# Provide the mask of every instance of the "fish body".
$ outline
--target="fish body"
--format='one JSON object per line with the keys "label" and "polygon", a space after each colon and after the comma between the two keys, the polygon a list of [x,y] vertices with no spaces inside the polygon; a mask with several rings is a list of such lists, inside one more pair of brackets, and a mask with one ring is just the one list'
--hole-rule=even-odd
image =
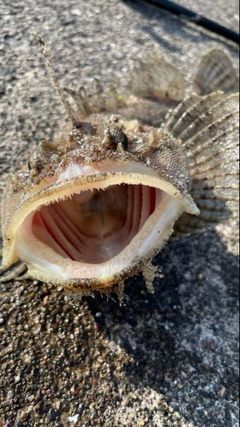
{"label": "fish body", "polygon": [[[227,56],[216,48],[200,62],[194,84],[200,94],[186,94],[185,80],[182,73],[158,55],[139,60],[131,74],[128,91],[124,97],[120,96],[114,88],[103,91],[97,80],[92,90],[67,91],[76,102],[77,112],[71,113],[72,121],[53,142],[42,141],[36,151],[30,155],[27,169],[9,178],[2,203],[3,260],[1,266],[4,271],[20,260],[27,266],[29,277],[58,285],[75,292],[89,293],[95,290],[108,293],[127,278],[145,269],[147,284],[156,272],[150,262],[166,243],[171,235],[176,237],[202,231],[209,226],[236,214],[238,208],[237,159],[238,131],[238,96],[235,92],[236,82],[234,71]],[[210,69],[231,67],[232,83],[225,87],[224,80],[211,92],[204,76],[209,63]]]}

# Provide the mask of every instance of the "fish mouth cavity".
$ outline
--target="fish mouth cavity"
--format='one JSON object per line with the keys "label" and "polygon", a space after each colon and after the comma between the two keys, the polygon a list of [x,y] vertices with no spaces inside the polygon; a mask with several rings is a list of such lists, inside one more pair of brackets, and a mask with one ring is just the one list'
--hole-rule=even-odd
{"label": "fish mouth cavity", "polygon": [[[190,196],[189,200],[185,200],[180,191],[160,177],[159,173],[146,166],[129,162],[125,166],[116,164],[112,165],[105,164],[97,169],[92,167],[90,176],[88,166],[75,166],[66,171],[51,184],[27,195],[11,223],[9,230],[9,239],[13,243],[9,249],[9,259],[18,258],[27,264],[30,275],[40,280],[64,284],[73,279],[79,280],[94,279],[104,282],[133,265],[136,259],[143,258],[155,248],[161,249],[167,239],[172,232],[174,223],[184,210],[194,213],[194,204]],[[10,263],[5,255],[6,264]],[[110,165],[113,171],[109,173]]]}
{"label": "fish mouth cavity", "polygon": [[35,213],[32,219],[32,231],[35,237],[64,258],[83,263],[94,264],[103,263],[118,255],[140,231],[145,223],[150,217],[164,196],[164,191],[155,188],[141,185],[119,184],[108,187],[104,190],[89,190],[73,195],[67,199],[55,202],[43,207]]}

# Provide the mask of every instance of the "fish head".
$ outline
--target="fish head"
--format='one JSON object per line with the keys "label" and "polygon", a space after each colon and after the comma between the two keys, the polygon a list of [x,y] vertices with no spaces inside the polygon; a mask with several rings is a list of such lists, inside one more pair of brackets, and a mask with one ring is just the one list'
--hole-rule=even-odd
{"label": "fish head", "polygon": [[63,130],[53,143],[44,140],[31,155],[28,162],[29,170],[16,175],[11,179],[4,197],[5,210],[3,231],[4,237],[3,266],[7,267],[18,260],[26,263],[30,276],[39,280],[62,286],[73,291],[82,291],[94,289],[109,291],[115,284],[140,271],[166,243],[173,230],[174,223],[183,212],[198,214],[198,210],[189,192],[190,180],[187,156],[178,141],[162,130],[148,125],[142,125],[136,120],[127,121],[116,115],[93,113],[72,128]]}

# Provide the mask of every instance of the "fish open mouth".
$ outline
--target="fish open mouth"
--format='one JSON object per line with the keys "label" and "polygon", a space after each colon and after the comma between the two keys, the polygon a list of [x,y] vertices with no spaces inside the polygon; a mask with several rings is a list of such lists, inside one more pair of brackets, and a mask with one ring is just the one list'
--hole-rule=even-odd
{"label": "fish open mouth", "polygon": [[160,202],[163,195],[161,190],[146,186],[140,185],[136,185],[121,184],[111,186],[104,190],[90,190],[77,194],[73,194],[71,198],[53,203],[43,207],[34,214],[32,222],[32,230],[34,235],[57,253],[65,258],[80,262],[94,264],[102,263],[108,261],[120,253],[140,231],[142,227],[150,217]]}
{"label": "fish open mouth", "polygon": [[190,195],[179,190],[160,175],[158,171],[133,161],[122,163],[107,161],[99,165],[71,165],[65,170],[55,176],[52,182],[44,182],[25,195],[23,202],[16,211],[11,227],[7,231],[10,243],[5,254],[5,265],[19,259],[27,264],[31,276],[43,281],[47,281],[65,285],[73,280],[84,281],[94,280],[102,284],[113,284],[120,273],[124,278],[124,271],[131,269],[135,271],[140,259],[152,258],[153,251],[159,251],[172,232],[174,223],[184,210],[194,213],[197,209]]}

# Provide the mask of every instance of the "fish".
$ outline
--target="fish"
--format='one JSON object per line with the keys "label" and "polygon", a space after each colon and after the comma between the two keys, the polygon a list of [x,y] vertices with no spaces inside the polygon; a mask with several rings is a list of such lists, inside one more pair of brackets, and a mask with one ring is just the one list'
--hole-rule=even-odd
{"label": "fish", "polygon": [[[169,240],[200,233],[210,227],[238,214],[238,118],[239,108],[238,79],[230,60],[223,50],[214,48],[201,59],[194,77],[192,87],[188,88],[183,74],[160,54],[156,52],[137,58],[128,78],[129,82],[124,95],[114,86],[104,90],[100,82],[95,79],[91,87],[76,89],[61,89],[54,74],[45,45],[41,37],[37,35],[51,75],[68,117],[68,122],[53,141],[42,140],[37,149],[29,155],[28,165],[21,171],[8,177],[1,203],[2,208],[1,223],[3,243],[1,276],[0,281],[15,280],[30,278],[60,286],[69,291],[81,295],[91,295],[96,291],[109,295],[113,290],[121,297],[124,286],[124,280],[143,271],[148,289],[153,292],[152,281],[162,273],[151,262]],[[74,109],[70,98],[75,104]]]}

